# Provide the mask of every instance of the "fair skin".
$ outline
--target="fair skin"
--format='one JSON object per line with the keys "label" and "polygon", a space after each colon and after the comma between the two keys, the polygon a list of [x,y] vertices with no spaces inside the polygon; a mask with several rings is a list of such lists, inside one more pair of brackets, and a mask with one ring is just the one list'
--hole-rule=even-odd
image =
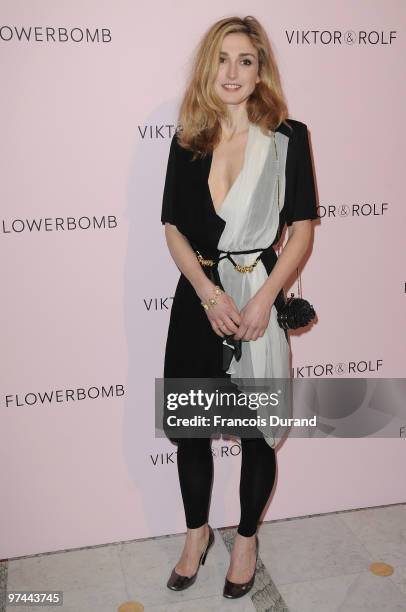
{"label": "fair skin", "polygon": [[[241,32],[226,35],[222,43],[219,68],[214,85],[216,93],[227,106],[231,122],[221,124],[221,140],[213,152],[212,163],[208,182],[214,207],[218,213],[230,188],[240,172],[243,162],[249,123],[246,107],[246,102],[260,79],[258,72],[258,53],[248,37]],[[310,220],[293,222],[288,230],[289,238],[270,275],[262,286],[239,312],[230,294],[223,293],[217,299],[217,304],[205,311],[216,335],[234,334],[235,339],[253,341],[263,336],[268,326],[274,300],[302,259],[311,240],[312,224]],[[206,302],[214,295],[214,284],[208,279],[187,239],[179,232],[176,226],[166,223],[165,234],[169,250],[178,267],[191,283],[201,301]],[[242,583],[250,579],[255,569],[255,535],[246,537],[236,533],[227,578],[233,582]],[[209,535],[208,523],[196,529],[188,529],[184,548],[180,560],[175,569],[178,574],[189,576],[195,574],[201,553],[205,548]],[[226,84],[237,84],[241,87],[227,89]]]}

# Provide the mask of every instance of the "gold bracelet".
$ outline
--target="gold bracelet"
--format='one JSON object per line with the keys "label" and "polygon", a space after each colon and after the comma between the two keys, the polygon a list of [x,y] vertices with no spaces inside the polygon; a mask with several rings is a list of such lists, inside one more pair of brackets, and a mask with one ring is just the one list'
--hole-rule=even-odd
{"label": "gold bracelet", "polygon": [[[219,286],[215,286],[214,292],[217,297],[219,295],[224,292],[223,291]],[[210,305],[213,306],[217,304],[217,302],[215,298],[209,298],[209,300],[208,300]],[[207,303],[201,302],[201,305],[206,309],[204,310],[208,310],[209,306]]]}

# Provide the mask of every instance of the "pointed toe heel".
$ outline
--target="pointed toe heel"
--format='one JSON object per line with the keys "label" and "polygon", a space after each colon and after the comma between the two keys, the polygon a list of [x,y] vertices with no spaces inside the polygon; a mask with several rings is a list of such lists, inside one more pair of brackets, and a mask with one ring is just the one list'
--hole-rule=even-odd
{"label": "pointed toe heel", "polygon": [[254,583],[255,579],[259,544],[257,535],[255,536],[256,542],[256,563],[253,575],[251,577],[247,582],[243,583],[236,583],[229,581],[226,577],[224,582],[223,595],[224,597],[232,599],[241,597],[248,593],[251,589]]}
{"label": "pointed toe heel", "polygon": [[205,549],[201,555],[197,569],[195,573],[190,577],[184,576],[177,573],[174,567],[170,577],[167,583],[167,587],[172,590],[177,591],[183,590],[193,585],[196,580],[200,565],[204,565],[206,560],[207,555],[209,550],[212,546],[215,538],[213,530],[209,524],[209,537],[208,542]]}

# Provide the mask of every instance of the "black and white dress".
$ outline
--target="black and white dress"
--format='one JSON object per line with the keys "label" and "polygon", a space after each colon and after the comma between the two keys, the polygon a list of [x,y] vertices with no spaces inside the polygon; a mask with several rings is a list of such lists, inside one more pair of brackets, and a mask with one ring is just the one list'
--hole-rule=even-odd
{"label": "black and white dress", "polygon": [[[217,263],[216,269],[222,286],[233,299],[239,311],[265,282],[277,260],[274,245],[285,224],[291,225],[294,221],[318,218],[315,185],[306,124],[290,119],[286,121],[292,129],[282,123],[275,131],[264,134],[257,125],[250,123],[242,169],[230,189],[219,211],[215,211],[208,184],[212,155],[208,154],[205,158],[191,161],[191,152],[180,147],[175,134],[172,139],[168,161],[162,207],[161,222],[174,224],[204,259],[213,258]],[[241,356],[232,358],[227,369],[223,369],[223,339],[214,333],[198,296],[185,276],[181,272],[177,285],[172,306],[165,352],[164,377],[213,377],[230,376],[235,379],[256,378],[254,379],[289,378],[289,345],[287,333],[277,324],[277,313],[283,302],[283,294],[281,289],[272,307],[270,319],[265,334],[256,340],[241,343]],[[251,265],[262,250],[262,257],[251,272],[242,273],[235,270],[234,263],[244,266]],[[241,251],[250,251],[262,249],[258,252],[234,254]],[[275,442],[267,438],[268,443],[273,446]],[[231,259],[224,254],[233,252]]]}

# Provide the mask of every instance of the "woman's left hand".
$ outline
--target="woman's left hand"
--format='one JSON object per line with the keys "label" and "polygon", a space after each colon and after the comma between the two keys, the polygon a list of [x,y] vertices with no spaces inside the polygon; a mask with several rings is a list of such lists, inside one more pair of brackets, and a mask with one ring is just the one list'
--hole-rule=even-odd
{"label": "woman's left hand", "polygon": [[272,305],[274,300],[270,299],[270,297],[258,291],[247,303],[240,312],[241,320],[237,330],[239,331],[234,334],[234,339],[253,340],[263,336],[269,323]]}

